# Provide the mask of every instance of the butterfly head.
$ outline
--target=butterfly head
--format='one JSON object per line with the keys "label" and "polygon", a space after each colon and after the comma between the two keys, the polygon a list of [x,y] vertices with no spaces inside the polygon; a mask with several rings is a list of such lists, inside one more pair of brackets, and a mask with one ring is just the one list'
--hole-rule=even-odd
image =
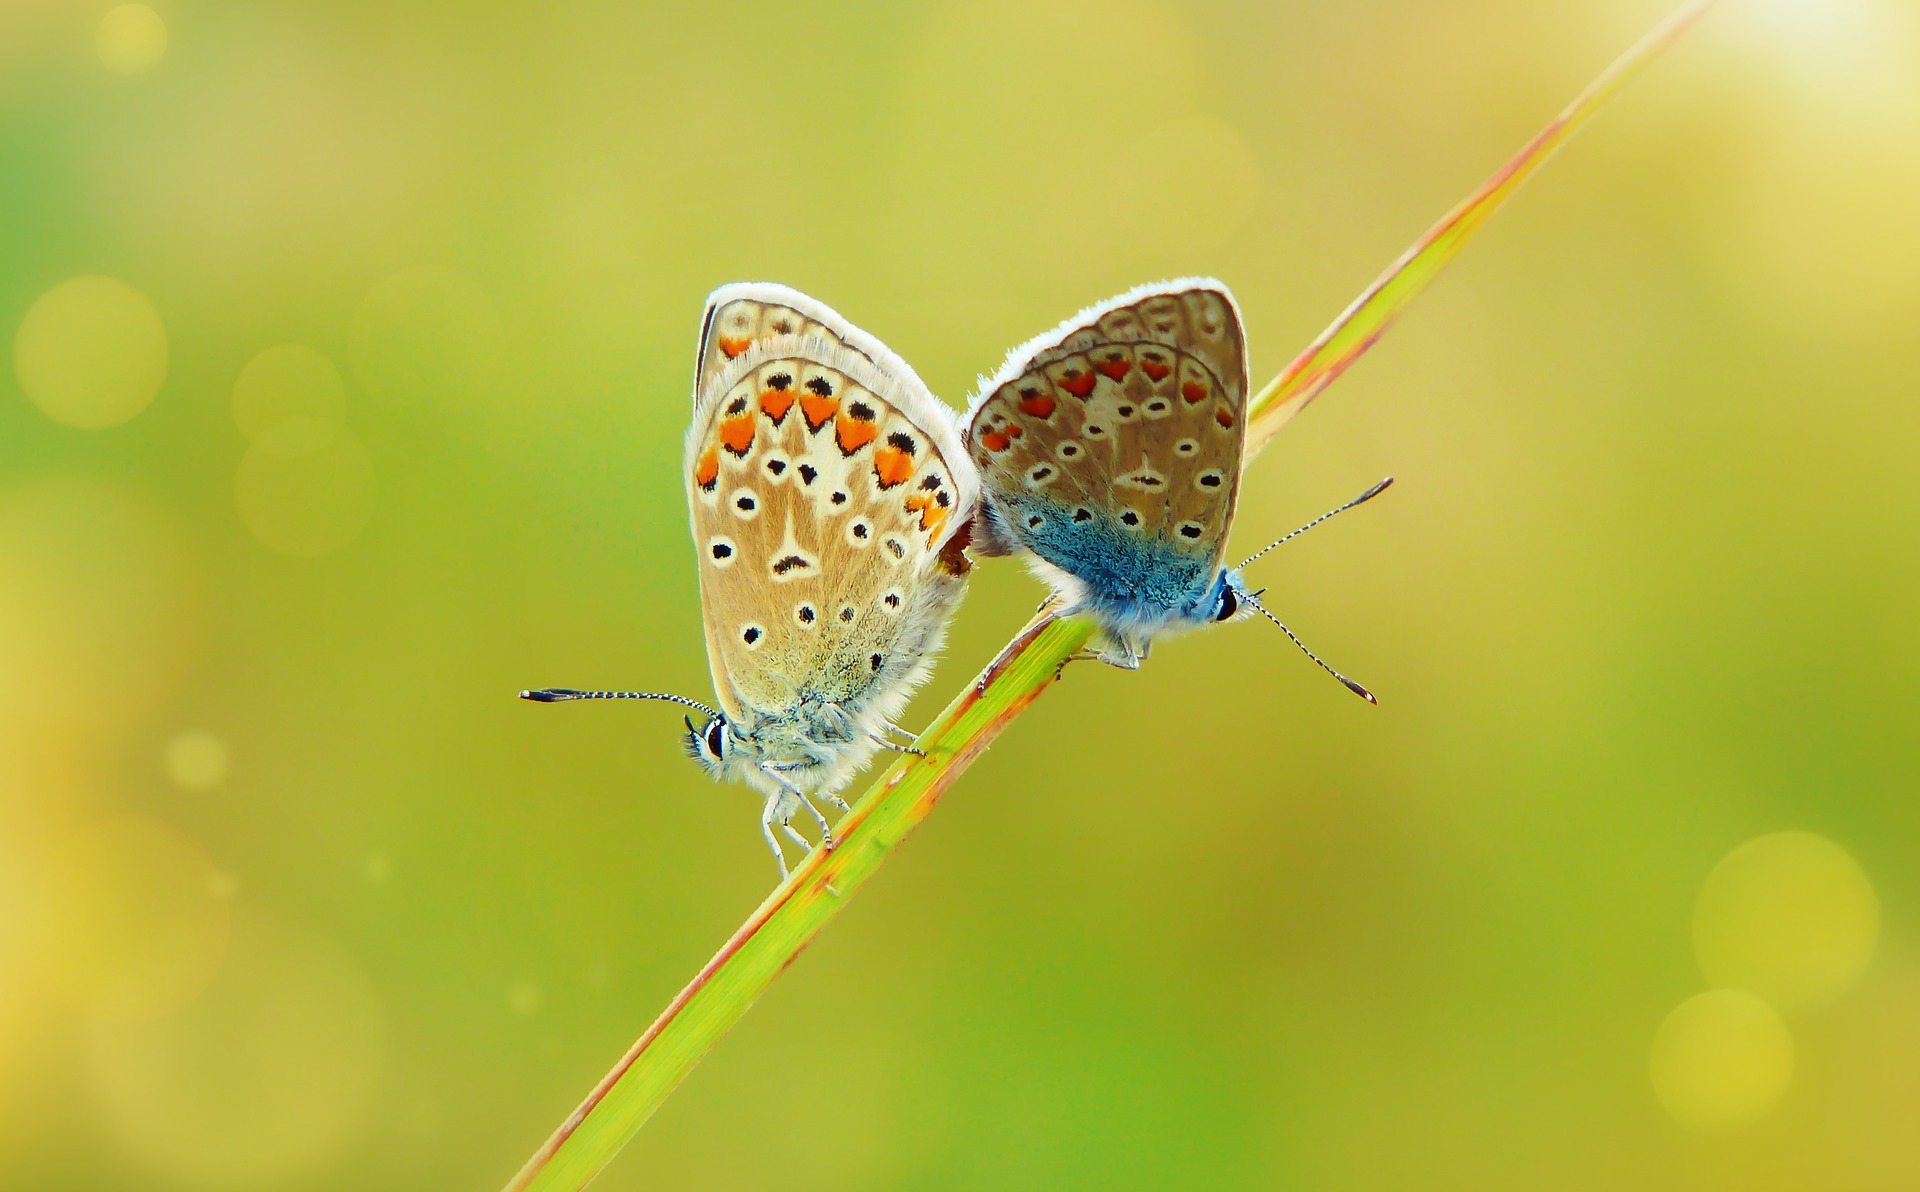
{"label": "butterfly head", "polygon": [[703,726],[696,727],[690,716],[684,718],[687,730],[683,744],[688,756],[697,762],[715,779],[727,777],[729,771],[739,760],[745,743],[736,733],[733,726],[724,713],[713,712]]}
{"label": "butterfly head", "polygon": [[1207,620],[1213,623],[1224,623],[1250,616],[1257,605],[1254,593],[1250,593],[1239,570],[1222,570],[1216,580],[1210,598],[1210,603],[1204,606]]}

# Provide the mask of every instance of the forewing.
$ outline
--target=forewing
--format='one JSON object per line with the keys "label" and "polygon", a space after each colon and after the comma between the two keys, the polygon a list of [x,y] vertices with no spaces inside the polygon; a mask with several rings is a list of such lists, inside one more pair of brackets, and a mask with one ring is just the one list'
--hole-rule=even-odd
{"label": "forewing", "polygon": [[1140,287],[1087,310],[1011,353],[1005,366],[985,383],[969,414],[967,444],[980,475],[986,500],[996,505],[1012,542],[1072,571],[1070,536],[1075,525],[1117,518],[1128,531],[1219,560],[1235,506],[1244,437],[1249,376],[1244,335],[1237,307],[1223,283],[1200,278]]}
{"label": "forewing", "polygon": [[709,658],[721,703],[732,715],[786,715],[810,697],[855,711],[901,670],[900,655],[916,653],[929,592],[944,582],[957,594],[953,566],[941,553],[972,512],[979,481],[962,448],[954,414],[913,380],[887,374],[841,336],[787,336],[762,339],[718,370],[696,407],[686,460]]}

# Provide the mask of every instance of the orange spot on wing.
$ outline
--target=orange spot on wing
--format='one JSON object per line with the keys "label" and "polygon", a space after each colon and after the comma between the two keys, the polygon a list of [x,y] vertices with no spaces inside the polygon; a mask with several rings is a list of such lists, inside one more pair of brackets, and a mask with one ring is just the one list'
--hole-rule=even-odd
{"label": "orange spot on wing", "polygon": [[1050,393],[1036,391],[1032,396],[1025,396],[1018,402],[1018,408],[1028,415],[1042,419],[1050,418],[1056,407],[1056,401]]}
{"label": "orange spot on wing", "polygon": [[1149,359],[1141,360],[1140,367],[1151,379],[1156,382],[1163,380],[1173,371],[1171,365],[1162,360]]}
{"label": "orange spot on wing", "polygon": [[704,490],[711,491],[717,478],[719,467],[718,450],[710,447],[701,457],[697,465],[694,476],[697,485]]}
{"label": "orange spot on wing", "polygon": [[1096,384],[1096,376],[1090,372],[1082,372],[1076,369],[1064,373],[1059,383],[1061,387],[1077,398],[1086,398]]}
{"label": "orange spot on wing", "polygon": [[908,454],[889,444],[876,451],[874,459],[874,469],[882,488],[891,488],[910,479],[913,471],[913,460]]}
{"label": "orange spot on wing", "polygon": [[729,358],[736,358],[746,351],[751,345],[752,341],[751,337],[735,337],[721,336],[718,340],[721,351]]}
{"label": "orange spot on wing", "polygon": [[1200,381],[1191,379],[1182,383],[1180,392],[1188,403],[1197,403],[1205,399],[1208,394],[1207,387]]}
{"label": "orange spot on wing", "polygon": [[755,435],[754,419],[752,413],[748,413],[723,420],[719,429],[718,436],[722,445],[733,455],[744,457],[752,447]]}
{"label": "orange spot on wing", "polygon": [[1006,434],[995,430],[988,430],[980,435],[980,441],[990,452],[1000,452],[1005,450],[1010,446],[1011,440]]}
{"label": "orange spot on wing", "polygon": [[1223,407],[1215,411],[1215,421],[1223,428],[1232,428],[1235,423],[1234,415],[1228,410]]}
{"label": "orange spot on wing", "polygon": [[878,428],[873,422],[856,419],[842,414],[836,420],[836,439],[843,454],[851,454],[878,438]]}
{"label": "orange spot on wing", "polygon": [[951,511],[939,505],[932,493],[916,493],[905,501],[906,511],[920,514],[920,528],[925,531],[932,531],[945,522]]}
{"label": "orange spot on wing", "polygon": [[1011,439],[1018,439],[1023,435],[1024,429],[1018,423],[1008,422],[1003,429],[1006,436]]}
{"label": "orange spot on wing", "polygon": [[761,393],[759,399],[760,408],[776,426],[781,424],[796,400],[794,393],[789,390],[775,389],[769,388]]}
{"label": "orange spot on wing", "polygon": [[802,394],[800,401],[801,410],[810,431],[818,431],[822,425],[836,414],[839,408],[838,398],[820,396],[812,393]]}
{"label": "orange spot on wing", "polygon": [[1095,364],[1096,370],[1113,380],[1120,380],[1132,368],[1132,362],[1124,356],[1116,356]]}

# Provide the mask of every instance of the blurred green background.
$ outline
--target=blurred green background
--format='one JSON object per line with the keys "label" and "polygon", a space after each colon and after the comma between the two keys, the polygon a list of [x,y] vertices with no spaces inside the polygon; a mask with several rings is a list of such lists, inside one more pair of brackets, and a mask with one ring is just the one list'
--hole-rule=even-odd
{"label": "blurred green background", "polygon": [[[777,279],[814,293],[887,341],[956,404],[1009,346],[1138,281],[1209,272],[1237,290],[1262,380],[1664,10],[1660,0],[1260,3],[1223,0],[1003,0],[942,4],[540,4],[7,0],[0,21],[0,657],[0,1186],[23,1189],[474,1189],[500,1185],[771,886],[751,795],[710,785],[680,757],[672,712],[648,706],[530,707],[513,693],[543,683],[709,692],[678,466],[701,298],[726,280]],[[968,775],[926,830],[687,1083],[597,1186],[636,1188],[1872,1189],[1920,1185],[1920,953],[1916,952],[1920,529],[1920,8],[1911,0],[1729,0],[1541,175],[1371,357],[1288,430],[1249,477],[1233,549],[1244,553],[1392,471],[1391,496],[1260,563],[1255,578],[1309,643],[1382,694],[1368,709],[1256,623],[1168,643],[1137,676],[1079,666]],[[942,670],[906,722],[928,717],[1028,615],[1038,588],[1017,566],[982,566]]]}

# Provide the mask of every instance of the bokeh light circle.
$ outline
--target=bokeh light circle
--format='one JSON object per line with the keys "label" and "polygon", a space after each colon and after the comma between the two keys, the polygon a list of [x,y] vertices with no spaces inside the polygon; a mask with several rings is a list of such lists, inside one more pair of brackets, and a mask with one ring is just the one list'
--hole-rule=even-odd
{"label": "bokeh light circle", "polygon": [[228,904],[217,889],[217,869],[204,848],[192,837],[154,818],[119,814],[88,823],[75,830],[54,849],[53,876],[55,928],[50,934],[51,966],[59,984],[87,1013],[114,1022],[144,1021],[178,1010],[201,992],[219,968],[228,940]]}
{"label": "bokeh light circle", "polygon": [[1779,1015],[1762,999],[1744,990],[1722,989],[1701,993],[1677,1006],[1660,1025],[1651,1050],[1650,1073],[1656,1096],[1671,1117],[1684,1126],[1703,1131],[1726,1131],[1749,1125],[1765,1116],[1784,1097],[1794,1069],[1794,1047],[1791,1035]]}
{"label": "bokeh light circle", "polygon": [[148,1023],[97,1025],[88,1039],[88,1063],[97,1099],[113,1135],[132,1155],[182,1185],[254,1188],[308,1171],[337,1151],[361,1123],[381,1064],[381,1017],[377,995],[353,958],[336,943],[243,904],[234,913],[233,940],[226,966],[200,999],[179,1013]]}
{"label": "bokeh light circle", "polygon": [[41,410],[56,421],[75,428],[98,429],[119,425],[138,415],[157,395],[167,374],[168,350],[165,327],[156,308],[143,293],[117,278],[91,275],[68,279],[44,293],[33,303],[19,326],[14,343],[14,366],[22,389]]}
{"label": "bokeh light circle", "polygon": [[295,418],[262,433],[243,456],[235,480],[235,502],[242,521],[258,540],[277,552],[300,557],[314,557],[339,551],[353,542],[372,518],[376,495],[375,471],[367,451],[350,431],[310,418]]}
{"label": "bokeh light circle", "polygon": [[345,386],[338,368],[327,355],[301,344],[284,344],[264,349],[244,366],[235,382],[231,404],[235,422],[249,441],[287,422],[303,417],[338,427],[344,421],[346,402]]}
{"label": "bokeh light circle", "polygon": [[164,21],[154,9],[145,4],[129,3],[112,8],[103,15],[96,30],[96,51],[102,64],[115,73],[136,74],[149,70],[161,60],[168,46],[169,34]]}
{"label": "bokeh light circle", "polygon": [[1694,941],[1699,965],[1711,984],[1752,990],[1785,1014],[1815,1009],[1831,1002],[1858,982],[1874,954],[1879,930],[1879,907],[1872,885],[1854,859],[1840,845],[1806,831],[1790,831],[1753,838],[1729,853],[1707,877],[1694,908]]}
{"label": "bokeh light circle", "polygon": [[165,766],[170,779],[182,789],[200,791],[212,789],[225,780],[231,766],[226,745],[217,735],[203,731],[182,732],[170,740],[165,750]]}
{"label": "bokeh light circle", "polygon": [[0,496],[0,677],[0,713],[12,729],[30,726],[41,738],[83,739],[120,726],[148,710],[181,678],[197,647],[201,626],[199,572],[178,531],[154,510],[123,491],[91,481],[61,477]]}

